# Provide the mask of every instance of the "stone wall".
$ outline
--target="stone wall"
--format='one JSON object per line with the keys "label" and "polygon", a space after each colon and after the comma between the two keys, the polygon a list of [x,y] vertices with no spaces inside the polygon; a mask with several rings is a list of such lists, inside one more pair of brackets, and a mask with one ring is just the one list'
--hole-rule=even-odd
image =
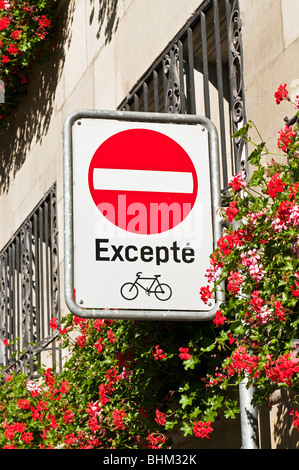
{"label": "stone wall", "polygon": [[278,152],[277,143],[277,133],[284,125],[284,116],[292,117],[295,113],[292,106],[285,102],[277,105],[274,98],[274,94],[280,84],[287,83],[289,92],[294,93],[299,87],[299,73],[296,60],[299,50],[299,30],[296,20],[298,12],[298,0],[240,0],[240,7],[243,26],[244,74],[247,118],[255,123],[271,151]]}

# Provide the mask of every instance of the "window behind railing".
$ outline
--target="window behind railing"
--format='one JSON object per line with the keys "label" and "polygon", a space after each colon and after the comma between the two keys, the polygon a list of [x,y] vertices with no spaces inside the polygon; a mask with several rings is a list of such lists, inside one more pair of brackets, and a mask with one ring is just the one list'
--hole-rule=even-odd
{"label": "window behind railing", "polygon": [[55,340],[56,336],[50,328],[49,323],[51,318],[59,317],[59,287],[56,200],[56,189],[55,184],[28,218],[24,222],[0,254],[0,361],[9,371],[12,367],[15,372],[23,371],[32,377],[36,374],[37,367],[41,364],[47,364],[51,367],[56,364],[59,370],[61,363],[60,350]]}
{"label": "window behind railing", "polygon": [[226,188],[231,175],[241,170],[246,170],[244,157],[239,141],[230,139],[232,135],[245,119],[244,110],[244,96],[242,70],[241,24],[239,13],[239,0],[207,0],[201,5],[195,14],[152,65],[120,105],[118,109],[135,111],[198,114],[203,115],[212,120],[218,129],[219,137],[222,173],[222,187]]}

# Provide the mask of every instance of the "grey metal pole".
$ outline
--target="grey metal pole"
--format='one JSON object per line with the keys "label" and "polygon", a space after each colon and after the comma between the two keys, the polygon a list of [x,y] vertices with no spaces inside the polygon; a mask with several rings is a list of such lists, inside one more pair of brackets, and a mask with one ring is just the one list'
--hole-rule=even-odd
{"label": "grey metal pole", "polygon": [[[254,392],[253,386],[248,386],[248,379],[246,375],[245,375],[244,379],[240,382],[239,387],[240,416],[241,424],[241,429],[242,449],[259,449],[258,419],[258,415],[257,408],[252,404],[252,400]],[[233,221],[233,229],[237,230],[241,225],[239,221]]]}
{"label": "grey metal pole", "polygon": [[252,401],[254,390],[252,386],[248,387],[248,380],[246,376],[239,385],[240,414],[241,423],[241,427],[242,449],[259,449],[258,419],[257,409],[252,403]]}

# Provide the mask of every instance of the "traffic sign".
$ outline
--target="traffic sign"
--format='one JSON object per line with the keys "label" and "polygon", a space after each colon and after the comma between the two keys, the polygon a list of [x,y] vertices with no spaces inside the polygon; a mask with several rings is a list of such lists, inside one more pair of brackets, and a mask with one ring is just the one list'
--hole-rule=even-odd
{"label": "traffic sign", "polygon": [[90,162],[88,177],[90,191],[93,201],[104,216],[114,224],[120,228],[133,233],[146,234],[162,233],[175,227],[185,219],[193,208],[196,199],[198,186],[197,175],[192,161],[186,151],[174,140],[164,133],[149,129],[131,128],[112,135],[99,146]]}
{"label": "traffic sign", "polygon": [[[65,270],[66,300],[71,310],[83,317],[137,318],[152,319],[211,319],[220,299],[213,299],[207,304],[202,301],[199,292],[201,286],[206,284],[205,274],[220,228],[216,220],[216,210],[220,205],[219,175],[217,145],[217,134],[213,125],[204,118],[196,116],[151,115],[147,113],[111,112],[94,112],[83,111],[74,113],[66,120],[64,137],[65,185]],[[75,288],[76,298],[72,296]]]}

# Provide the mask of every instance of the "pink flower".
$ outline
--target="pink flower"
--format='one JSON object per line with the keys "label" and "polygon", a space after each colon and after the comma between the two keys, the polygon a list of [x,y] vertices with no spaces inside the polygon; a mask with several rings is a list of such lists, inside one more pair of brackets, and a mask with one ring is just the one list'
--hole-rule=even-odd
{"label": "pink flower", "polygon": [[166,419],[164,413],[160,412],[157,408],[155,411],[156,415],[155,420],[158,424],[163,425],[165,425],[166,421]]}
{"label": "pink flower", "polygon": [[5,10],[9,9],[10,5],[9,1],[7,0],[0,0],[0,9],[5,9]]}
{"label": "pink flower", "polygon": [[264,302],[262,298],[260,297],[259,296],[259,291],[253,291],[251,295],[250,305],[252,306],[255,312],[259,312],[262,307]]}
{"label": "pink flower", "polygon": [[193,433],[194,433],[196,437],[203,438],[209,438],[211,433],[213,430],[214,429],[210,426],[212,422],[208,421],[206,422],[194,422]]}
{"label": "pink flower", "polygon": [[232,333],[229,333],[228,336],[229,340],[229,344],[231,345],[235,342],[235,338],[234,340]]}
{"label": "pink flower", "polygon": [[0,18],[0,31],[3,31],[4,30],[9,26],[10,22],[9,18],[7,17],[2,17],[4,18]]}
{"label": "pink flower", "polygon": [[299,430],[299,412],[294,410],[295,409],[291,410],[289,414],[293,417],[293,421],[292,422],[293,426]]}
{"label": "pink flower", "polygon": [[220,277],[221,273],[221,269],[223,268],[223,264],[216,259],[215,256],[216,255],[212,255],[209,268],[207,270],[205,274],[205,277],[207,277],[209,283],[214,282]]}
{"label": "pink flower", "polygon": [[148,447],[154,449],[160,449],[162,445],[166,442],[166,438],[164,434],[150,433],[148,430],[148,434],[147,439],[149,442],[149,443]]}
{"label": "pink flower", "polygon": [[114,335],[112,330],[108,330],[107,335],[109,339],[110,344],[111,343],[113,343],[117,340],[116,339],[115,335]]}
{"label": "pink flower", "polygon": [[40,18],[38,18],[39,27],[41,28],[45,28],[50,26],[51,22],[52,21],[45,16],[47,15],[41,15]]}
{"label": "pink flower", "polygon": [[14,55],[18,54],[19,51],[17,45],[15,44],[10,44],[8,48],[7,47],[7,51],[11,54]]}
{"label": "pink flower", "polygon": [[166,358],[166,353],[164,353],[162,349],[160,349],[159,345],[157,345],[155,346],[156,352],[152,351],[153,357],[154,355],[155,360],[164,359]]}
{"label": "pink flower", "polygon": [[232,272],[232,270],[229,277],[228,275],[228,283],[227,288],[230,293],[234,296],[238,294],[240,290],[240,287],[243,283],[243,276],[237,272]]}
{"label": "pink flower", "polygon": [[297,226],[299,225],[299,207],[298,205],[294,205],[291,210],[291,212],[289,216],[289,220],[288,221],[290,225]]}
{"label": "pink flower", "polygon": [[70,411],[71,410],[66,410],[66,412],[64,414],[63,419],[65,423],[72,423],[73,421],[74,416],[75,416],[74,412]]}
{"label": "pink flower", "polygon": [[57,324],[58,319],[56,318],[52,318],[49,323],[50,329],[58,329],[58,322]]}
{"label": "pink flower", "polygon": [[115,409],[112,413],[113,425],[114,425],[116,429],[123,430],[125,429],[125,425],[124,421],[127,415],[126,414],[124,410],[120,409],[121,410]]}
{"label": "pink flower", "polygon": [[30,392],[32,396],[36,396],[40,395],[40,394],[42,390],[41,386],[36,383],[36,382],[28,380],[26,384],[26,390]]}
{"label": "pink flower", "polygon": [[103,342],[103,338],[99,338],[95,344],[94,345],[94,346],[97,350],[100,355],[103,351],[105,347],[104,346],[102,343]]}
{"label": "pink flower", "polygon": [[286,230],[288,228],[286,224],[287,223],[282,222],[282,221],[279,217],[275,217],[277,218],[274,218],[271,224],[271,226],[275,233],[279,233],[283,230]]}
{"label": "pink flower", "polygon": [[129,382],[130,378],[130,375],[134,372],[131,370],[127,370],[124,366],[120,375],[120,379],[121,377],[125,382]]}
{"label": "pink flower", "polygon": [[191,354],[189,354],[189,348],[185,348],[181,347],[179,349],[180,352],[179,357],[183,360],[187,360],[191,358]]}
{"label": "pink flower", "polygon": [[17,40],[22,32],[22,30],[16,30],[12,32],[11,35],[14,40]]}
{"label": "pink flower", "polygon": [[85,347],[86,343],[86,339],[85,335],[80,335],[82,336],[77,337],[76,342],[79,348],[81,348]]}
{"label": "pink flower", "polygon": [[256,315],[256,319],[259,325],[264,325],[268,323],[273,320],[273,310],[269,309],[268,309],[267,305],[264,305]]}
{"label": "pink flower", "polygon": [[239,209],[237,207],[237,201],[233,201],[235,202],[231,202],[229,206],[226,210],[226,214],[228,218],[228,221],[231,222],[236,216],[239,212]]}
{"label": "pink flower", "polygon": [[205,287],[201,287],[200,289],[201,301],[202,299],[204,303],[207,304],[209,298],[210,299],[212,295],[212,293],[210,291],[209,285]]}
{"label": "pink flower", "polygon": [[29,409],[30,407],[30,401],[26,399],[19,399],[17,403],[19,407],[19,408],[24,409]]}
{"label": "pink flower", "polygon": [[241,258],[241,262],[243,266],[248,267],[248,272],[249,274],[254,280],[259,281],[264,277],[265,272],[262,268],[262,265],[258,263],[259,258],[260,260],[260,255],[256,252],[256,248],[245,253],[242,253],[240,257]]}
{"label": "pink flower", "polygon": [[278,135],[279,135],[277,144],[279,148],[281,148],[286,154],[288,151],[288,149],[290,145],[294,142],[294,138],[296,137],[296,132],[292,130],[292,126],[285,126],[284,128],[279,131]]}
{"label": "pink flower", "polygon": [[285,321],[285,313],[281,304],[278,300],[275,304],[275,313],[278,318],[282,321]]}
{"label": "pink flower", "polygon": [[276,101],[277,104],[280,104],[280,102],[284,101],[282,100],[288,97],[288,92],[286,88],[287,84],[281,85],[283,84],[281,84],[278,89],[274,94]]}
{"label": "pink flower", "polygon": [[31,444],[29,443],[33,440],[34,436],[33,438],[33,433],[31,432],[24,432],[21,437],[21,440],[27,444]]}
{"label": "pink flower", "polygon": [[213,323],[218,327],[224,324],[226,319],[228,319],[224,316],[222,316],[222,312],[219,310],[217,310],[215,316],[214,320],[213,318]]}
{"label": "pink flower", "polygon": [[247,185],[246,181],[245,180],[245,176],[243,171],[240,171],[240,172],[233,176],[229,184],[229,186],[233,188],[234,191],[238,191],[240,189],[244,189]]}

